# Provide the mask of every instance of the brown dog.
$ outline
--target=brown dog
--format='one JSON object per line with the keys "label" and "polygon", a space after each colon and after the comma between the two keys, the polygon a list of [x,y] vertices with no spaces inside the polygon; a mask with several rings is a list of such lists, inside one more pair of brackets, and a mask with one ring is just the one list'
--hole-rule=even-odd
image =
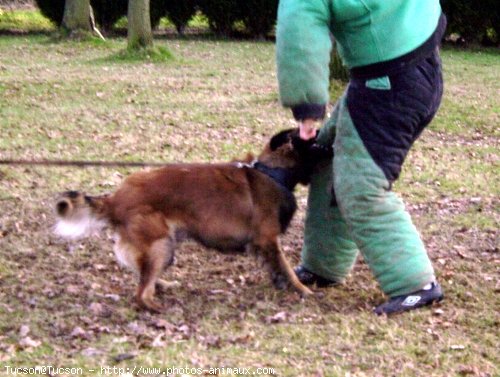
{"label": "brown dog", "polygon": [[158,311],[162,308],[154,299],[156,283],[164,283],[159,277],[164,267],[172,263],[176,244],[186,238],[192,238],[206,246],[223,250],[252,248],[258,255],[262,256],[269,267],[274,284],[281,289],[289,281],[303,296],[313,293],[298,280],[280,248],[278,236],[286,230],[296,209],[296,202],[292,192],[297,183],[307,184],[315,162],[322,154],[312,142],[306,142],[298,138],[298,130],[286,130],[275,135],[255,162],[251,163],[238,162],[221,164],[171,164],[155,170],[135,173],[128,177],[113,195],[91,197],[72,190],[64,193],[56,205],[56,211],[59,218],[54,231],[63,237],[74,238],[85,236],[108,225],[114,229],[117,235],[114,251],[119,262],[137,272],[140,279],[136,297],[139,305]]}

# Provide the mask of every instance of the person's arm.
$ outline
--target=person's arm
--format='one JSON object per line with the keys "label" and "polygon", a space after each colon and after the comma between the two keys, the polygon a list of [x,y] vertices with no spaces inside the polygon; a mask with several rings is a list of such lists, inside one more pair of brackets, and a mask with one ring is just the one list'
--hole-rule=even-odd
{"label": "person's arm", "polygon": [[[280,0],[278,11],[277,36],[276,44],[277,52],[277,66],[280,97],[283,106],[291,108],[295,119],[299,121],[307,120],[307,124],[312,120],[318,120],[324,118],[329,97],[328,93],[329,81],[329,66],[331,43],[329,27],[330,19],[329,0]],[[301,129],[306,134],[307,125],[303,125]]]}

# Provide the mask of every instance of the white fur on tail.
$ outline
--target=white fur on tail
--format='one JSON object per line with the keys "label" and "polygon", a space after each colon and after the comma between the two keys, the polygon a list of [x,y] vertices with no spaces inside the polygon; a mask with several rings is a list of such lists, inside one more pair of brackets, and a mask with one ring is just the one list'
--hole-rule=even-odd
{"label": "white fur on tail", "polygon": [[72,217],[66,218],[59,218],[54,228],[54,232],[55,234],[64,238],[77,239],[94,235],[103,229],[107,225],[106,221],[94,218],[89,210],[87,209],[76,218]]}
{"label": "white fur on tail", "polygon": [[130,244],[122,241],[121,237],[116,233],[113,238],[114,238],[114,247],[113,249],[117,260],[119,264],[130,269],[135,272],[138,272],[139,270],[136,259],[134,257],[137,253],[134,252]]}

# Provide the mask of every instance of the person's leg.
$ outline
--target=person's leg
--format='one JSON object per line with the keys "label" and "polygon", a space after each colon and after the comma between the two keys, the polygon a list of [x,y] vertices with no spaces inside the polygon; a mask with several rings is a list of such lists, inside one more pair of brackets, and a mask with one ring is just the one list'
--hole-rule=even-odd
{"label": "person's leg", "polygon": [[[404,158],[416,138],[431,119],[438,107],[442,91],[441,72],[435,61],[429,59],[416,66],[408,69],[403,75],[387,77],[369,81],[351,81],[347,97],[340,106],[335,145],[334,168],[334,186],[339,207],[350,228],[352,236],[384,292],[393,299],[403,298],[397,306],[378,310],[387,313],[411,309],[442,298],[440,287],[430,285],[435,279],[434,271],[422,241],[400,198],[391,191],[392,183],[398,177]],[[421,303],[413,303],[406,296],[428,287],[432,288],[433,296],[415,299]]]}
{"label": "person's leg", "polygon": [[[300,279],[305,283],[311,283],[315,282],[320,286],[326,286],[334,282],[342,282],[351,269],[358,253],[357,247],[351,238],[348,228],[332,195],[333,187],[332,161],[318,167],[313,175],[310,183],[307,207],[301,265],[296,271]],[[325,145],[332,145],[335,137],[335,125],[339,113],[335,110],[329,120],[322,128],[318,136],[318,143]]]}
{"label": "person's leg", "polygon": [[305,269],[321,277],[334,282],[342,282],[351,269],[356,259],[358,252],[357,246],[352,240],[346,223],[341,214],[337,205],[332,202],[332,163],[321,167],[313,177],[310,186],[305,224],[304,241],[302,252],[302,264]]}

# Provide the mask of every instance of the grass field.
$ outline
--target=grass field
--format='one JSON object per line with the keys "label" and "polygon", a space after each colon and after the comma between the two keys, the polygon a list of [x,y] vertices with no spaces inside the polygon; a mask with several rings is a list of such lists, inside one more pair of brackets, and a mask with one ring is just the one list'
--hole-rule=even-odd
{"label": "grass field", "polygon": [[[74,188],[94,193],[110,192],[133,169],[12,167],[0,166],[0,375],[8,375],[9,368],[39,365],[82,368],[84,375],[98,376],[102,367],[132,368],[141,366],[160,370],[130,370],[128,375],[166,375],[169,367],[207,369],[211,367],[258,368],[273,368],[277,376],[499,376],[499,345],[499,195],[500,53],[490,50],[467,51],[443,50],[446,93],[440,113],[412,150],[396,189],[404,197],[426,244],[447,298],[441,305],[390,318],[376,318],[370,310],[384,299],[365,264],[360,260],[344,286],[325,290],[318,298],[302,300],[293,292],[274,290],[254,258],[205,250],[193,244],[184,244],[177,253],[176,264],[165,273],[165,279],[179,281],[180,287],[158,295],[169,309],[161,316],[137,310],[132,300],[135,287],[134,275],[119,268],[112,254],[112,243],[108,236],[76,243],[65,243],[52,236],[53,204],[58,192]],[[157,45],[167,47],[175,55],[173,60],[159,64],[120,61],[116,56],[125,46],[124,39],[112,39],[105,43],[54,42],[46,35],[0,36],[0,158],[46,158],[157,161],[225,161],[258,150],[272,133],[293,125],[290,114],[278,104],[273,43],[157,37]],[[297,190],[300,209],[282,243],[288,256],[295,264],[299,261],[306,189]],[[341,84],[334,84],[331,96],[339,96]],[[67,369],[51,375],[72,375]]]}

